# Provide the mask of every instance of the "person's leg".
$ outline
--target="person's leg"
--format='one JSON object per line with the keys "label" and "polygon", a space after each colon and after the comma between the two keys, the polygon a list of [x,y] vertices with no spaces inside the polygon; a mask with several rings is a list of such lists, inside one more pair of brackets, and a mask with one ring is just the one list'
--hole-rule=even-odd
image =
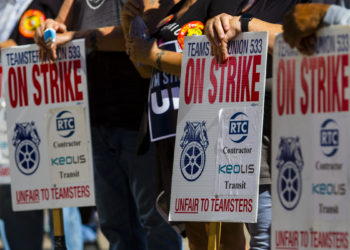
{"label": "person's leg", "polygon": [[271,220],[271,185],[259,185],[259,199],[258,212],[257,223],[247,223],[246,225],[251,237],[250,244],[250,249],[254,250],[257,249],[270,249],[270,242]]}
{"label": "person's leg", "polygon": [[[14,212],[12,209],[11,196],[10,185],[2,185],[1,188],[0,216],[4,221],[6,234],[8,242],[10,249],[15,250],[19,250],[23,249],[34,250],[42,249],[43,231],[43,211],[41,210],[28,211],[18,212]],[[19,234],[20,236],[20,241],[19,238]]]}
{"label": "person's leg", "polygon": [[167,222],[160,216],[155,207],[157,186],[156,173],[156,163],[153,143],[150,147],[149,151],[140,156],[136,156],[136,152],[137,132],[124,129],[123,136],[124,134],[122,147],[123,151],[122,157],[123,165],[128,165],[130,188],[132,191],[141,221],[147,236],[147,240],[148,250],[161,250],[165,249],[170,250],[178,250],[182,248],[182,241],[181,236],[177,234]]}
{"label": "person's leg", "polygon": [[3,220],[1,218],[0,220],[0,237],[2,241],[4,248],[4,250],[10,250],[7,240],[4,224]]}
{"label": "person's leg", "polygon": [[123,152],[121,145],[121,139],[122,135],[118,129],[114,128],[107,128],[100,126],[92,128],[92,135],[94,162],[94,170],[97,209],[99,217],[100,226],[102,231],[110,243],[110,250],[115,249],[122,250],[126,249],[133,250],[142,250],[146,249],[146,240],[145,236],[142,232],[140,222],[135,209],[135,205],[129,187],[128,174],[125,170],[125,166],[120,165],[120,159]]}

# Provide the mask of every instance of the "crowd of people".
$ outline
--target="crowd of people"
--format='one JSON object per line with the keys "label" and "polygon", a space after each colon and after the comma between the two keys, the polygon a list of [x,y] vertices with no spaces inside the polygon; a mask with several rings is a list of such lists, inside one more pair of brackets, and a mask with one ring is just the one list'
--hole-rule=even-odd
{"label": "crowd of people", "polygon": [[[190,250],[203,250],[208,248],[208,223],[198,222],[171,223],[167,221],[170,204],[171,180],[174,152],[177,113],[179,92],[170,90],[179,88],[180,82],[183,41],[183,28],[191,23],[196,35],[206,35],[211,45],[211,53],[220,64],[228,59],[227,44],[241,32],[269,31],[267,72],[266,77],[272,78],[272,56],[275,35],[283,31],[284,40],[306,54],[312,54],[315,46],[315,32],[323,25],[350,24],[350,1],[331,1],[332,5],[323,0],[321,4],[298,0],[239,0],[235,1],[223,0],[72,0],[57,1],[47,0],[59,6],[53,14],[45,13],[47,19],[41,23],[31,37],[38,44],[42,60],[56,61],[56,48],[74,39],[85,38],[87,53],[87,69],[96,197],[96,203],[100,227],[110,244],[110,249],[151,249],[183,249],[182,236],[187,235]],[[270,157],[271,123],[271,86],[266,85],[260,178],[258,216],[257,223],[246,224],[251,240],[246,242],[242,223],[223,223],[220,249],[254,249],[270,249],[271,205],[271,161]],[[22,41],[16,36],[22,34],[20,28],[13,28],[13,34],[3,34],[0,26],[2,43],[0,47],[29,43],[33,40]],[[56,30],[56,41],[49,44],[45,43],[44,32],[50,28]],[[169,102],[170,106],[166,111],[160,112],[159,102]],[[11,249],[24,249],[18,246],[10,242]],[[6,219],[6,215],[0,207],[0,218]],[[39,249],[37,245],[29,248],[29,242],[25,249]],[[156,77],[160,84],[156,85],[151,84]],[[35,221],[43,220],[40,213]],[[2,186],[2,191],[9,187]],[[41,1],[33,0],[31,4]],[[0,196],[2,207],[4,202]]]}

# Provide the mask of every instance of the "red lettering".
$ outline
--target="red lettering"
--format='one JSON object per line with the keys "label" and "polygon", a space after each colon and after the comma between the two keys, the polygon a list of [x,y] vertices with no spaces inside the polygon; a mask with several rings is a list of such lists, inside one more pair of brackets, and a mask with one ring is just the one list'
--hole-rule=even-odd
{"label": "red lettering", "polygon": [[251,90],[251,101],[259,101],[259,91],[256,91],[255,88],[256,83],[260,81],[260,72],[259,74],[256,70],[257,66],[261,64],[261,55],[256,55],[254,56],[253,65],[252,83]]}
{"label": "red lettering", "polygon": [[8,79],[8,90],[10,102],[11,107],[16,108],[17,106],[17,101],[18,103],[17,97],[18,99],[17,92],[17,81],[15,69],[12,67],[9,68]]}
{"label": "red lettering", "polygon": [[35,77],[40,75],[40,70],[38,65],[36,63],[34,66],[33,64],[32,74],[33,84],[34,88],[38,91],[37,92],[36,94],[35,92],[33,96],[35,105],[40,105],[41,103],[42,97],[41,90],[41,86],[39,81],[37,80],[38,79]]}
{"label": "red lettering", "polygon": [[68,63],[68,68],[67,66],[67,62],[64,62],[63,65],[64,71],[64,75],[65,91],[66,101],[74,101],[75,99],[72,85],[70,75],[71,73],[72,63],[70,60]]}
{"label": "red lettering", "polygon": [[285,88],[286,88],[284,83],[285,69],[284,60],[282,59],[281,58],[278,65],[277,84],[277,96],[276,94],[277,102],[277,110],[279,115],[282,116],[284,111],[285,99],[285,92],[286,92]]}
{"label": "red lettering", "polygon": [[230,94],[231,96],[231,102],[234,102],[235,84],[236,68],[237,66],[236,57],[229,57],[228,62],[228,71],[227,80],[226,97],[226,101],[227,103],[230,102]]}
{"label": "red lettering", "polygon": [[249,81],[249,77],[250,69],[252,61],[252,56],[249,56],[248,62],[248,66],[247,63],[247,58],[248,57],[244,56],[243,61],[243,68],[242,81],[241,86],[242,84],[241,97],[241,102],[244,102],[245,98],[243,97],[246,96],[246,101],[250,101]]}
{"label": "red lettering", "polygon": [[346,55],[342,55],[342,68],[341,72],[342,76],[342,111],[349,111],[349,100],[345,98],[345,89],[349,86],[348,79],[348,78],[345,73],[345,67],[348,66],[348,54],[344,54]]}
{"label": "red lettering", "polygon": [[[60,101],[59,93],[58,78],[57,65],[55,64],[50,64],[50,80],[51,98],[51,103],[56,103],[56,97],[57,99],[58,104]],[[81,78],[80,79],[81,81]]]}
{"label": "red lettering", "polygon": [[[209,103],[213,104],[215,102],[217,94],[217,80],[215,75],[214,70],[217,71],[219,67],[217,63],[215,62],[215,58],[213,58],[211,63],[210,72],[210,81],[213,87],[213,89],[210,89],[208,95],[208,97]],[[215,70],[214,68],[215,66]]]}
{"label": "red lettering", "polygon": [[[185,83],[185,87],[184,91],[185,91],[184,95],[185,101],[186,104],[190,104],[192,99],[193,93],[194,71],[194,62],[193,58],[190,58],[188,61],[186,68]],[[189,74],[191,76],[191,80],[189,83]]]}
{"label": "red lettering", "polygon": [[323,57],[319,57],[318,60],[318,111],[320,114],[322,103],[321,105],[321,100],[323,100],[323,112],[326,112],[326,96],[325,83],[326,77],[325,60]]}
{"label": "red lettering", "polygon": [[306,57],[305,59],[304,57],[301,64],[301,86],[304,93],[305,97],[301,97],[300,102],[301,111],[304,115],[307,113],[308,107],[309,98],[308,93],[308,85],[306,80],[304,74],[308,74],[309,70]]}
{"label": "red lettering", "polygon": [[219,102],[222,103],[223,99],[223,92],[225,81],[224,82],[225,78],[225,69],[227,66],[227,62],[225,63],[220,64],[221,72],[220,90],[219,93]]}
{"label": "red lettering", "polygon": [[198,95],[198,103],[202,103],[203,91],[204,76],[205,62],[205,58],[202,59],[202,63],[201,65],[199,57],[196,61],[196,73],[194,91],[194,103],[197,103],[197,93]]}
{"label": "red lettering", "polygon": [[78,75],[78,70],[81,69],[81,64],[80,60],[76,60],[74,61],[73,62],[74,75],[75,91],[75,101],[79,101],[83,100],[83,95],[82,91],[79,90],[79,86],[82,82],[81,79],[81,75]]}
{"label": "red lettering", "polygon": [[[286,114],[290,114],[290,113],[294,114],[295,112],[295,60],[288,60],[287,63],[287,88],[286,99],[287,107]],[[291,65],[292,63],[292,67]]]}

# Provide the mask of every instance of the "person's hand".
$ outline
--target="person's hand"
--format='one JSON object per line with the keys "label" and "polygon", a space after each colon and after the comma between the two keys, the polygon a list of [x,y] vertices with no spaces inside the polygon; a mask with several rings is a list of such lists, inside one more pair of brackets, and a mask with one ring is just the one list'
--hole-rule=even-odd
{"label": "person's hand", "polygon": [[208,20],[206,24],[205,30],[205,34],[210,42],[211,46],[211,54],[215,57],[216,61],[220,63],[225,62],[228,58],[227,46],[229,41],[233,39],[241,32],[240,27],[240,22],[238,16],[233,16],[223,13]]}
{"label": "person's hand", "polygon": [[156,57],[156,54],[159,50],[156,42],[155,39],[150,40],[139,38],[132,38],[128,37],[126,44],[126,52],[129,56],[132,61],[136,63],[140,63],[143,65],[153,65],[154,62]]}
{"label": "person's hand", "polygon": [[326,4],[316,3],[310,3],[308,4],[299,4],[295,5],[293,9],[286,14],[283,20],[283,36],[285,41],[289,44],[291,48],[295,47],[303,53],[306,54],[310,54],[314,53],[316,41],[315,36],[316,31],[322,26],[322,22],[325,15],[330,5]]}
{"label": "person's hand", "polygon": [[[52,19],[47,19],[37,28],[35,33],[34,38],[35,43],[39,46],[39,53],[41,60],[45,61],[47,59],[51,60],[51,61],[56,59],[57,57],[56,53],[56,49],[58,45],[63,44],[63,41],[67,42],[67,40],[68,36],[72,36],[71,32],[61,37],[59,33],[68,33],[66,27],[63,23],[60,23]],[[50,44],[47,44],[44,39],[44,33],[46,29],[47,29],[50,28],[56,31],[56,41]]]}

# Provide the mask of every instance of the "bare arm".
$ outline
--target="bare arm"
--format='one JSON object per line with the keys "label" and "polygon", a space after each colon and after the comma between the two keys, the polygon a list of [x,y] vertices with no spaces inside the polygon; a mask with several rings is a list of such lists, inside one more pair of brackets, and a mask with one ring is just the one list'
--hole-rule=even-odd
{"label": "bare arm", "polygon": [[182,53],[178,53],[176,52],[159,49],[154,39],[150,41],[142,39],[137,38],[133,39],[129,39],[126,45],[130,50],[130,59],[134,62],[140,63],[146,65],[156,68],[161,71],[178,76],[181,76],[181,71]]}
{"label": "bare arm", "polygon": [[58,14],[55,20],[60,23],[64,24],[67,26],[71,24],[72,18],[72,7],[74,3],[74,0],[65,0],[62,5]]}
{"label": "bare arm", "polygon": [[248,30],[253,32],[268,31],[269,40],[268,41],[268,50],[271,55],[273,52],[274,42],[277,34],[282,32],[282,25],[278,24],[269,23],[256,18],[254,18],[249,22],[248,29]]}

